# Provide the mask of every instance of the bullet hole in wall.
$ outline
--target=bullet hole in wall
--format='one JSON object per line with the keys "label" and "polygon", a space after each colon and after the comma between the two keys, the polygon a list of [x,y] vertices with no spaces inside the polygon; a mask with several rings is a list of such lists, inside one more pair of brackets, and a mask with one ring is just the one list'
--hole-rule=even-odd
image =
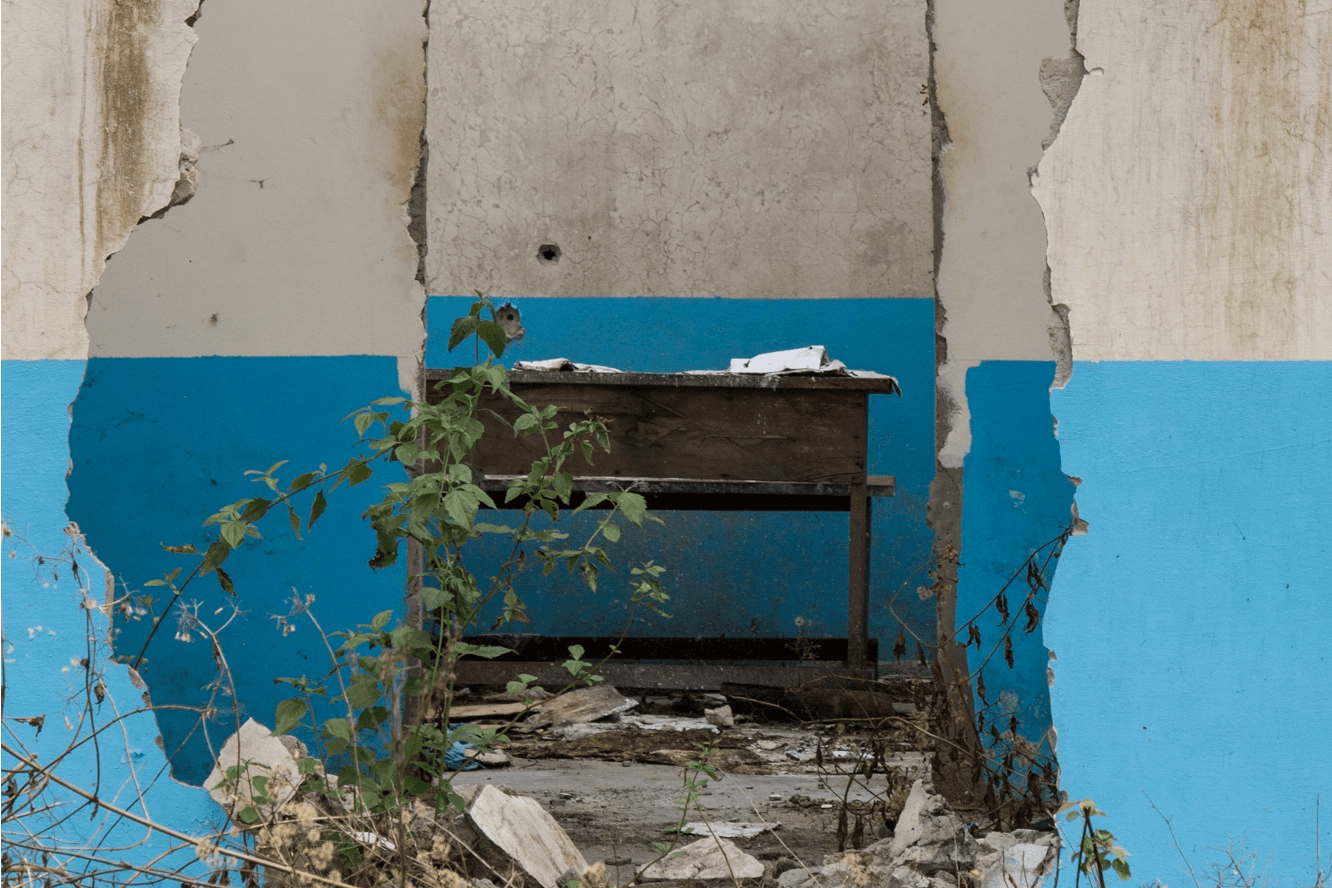
{"label": "bullet hole in wall", "polygon": [[555,244],[543,244],[538,248],[537,257],[538,261],[542,264],[557,264],[562,254],[560,247]]}
{"label": "bullet hole in wall", "polygon": [[525,330],[521,324],[521,319],[519,311],[512,303],[506,303],[495,312],[495,320],[500,324],[509,340],[515,340],[522,339],[525,334]]}

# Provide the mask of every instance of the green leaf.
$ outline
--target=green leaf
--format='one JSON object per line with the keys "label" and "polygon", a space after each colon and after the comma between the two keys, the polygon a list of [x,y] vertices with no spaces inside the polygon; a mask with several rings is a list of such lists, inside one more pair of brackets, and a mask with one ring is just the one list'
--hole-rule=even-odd
{"label": "green leaf", "polygon": [[459,642],[455,647],[455,653],[459,656],[476,656],[487,659],[493,659],[513,652],[509,648],[498,646],[482,646],[463,642]]}
{"label": "green leaf", "polygon": [[297,476],[290,484],[288,488],[288,492],[298,492],[307,488],[313,482],[317,475],[315,472],[308,472]]}
{"label": "green leaf", "polygon": [[579,645],[570,645],[568,649],[571,659],[577,661],[582,660],[585,650],[583,646]]}
{"label": "green leaf", "polygon": [[259,820],[259,814],[257,810],[254,806],[247,806],[239,811],[236,818],[247,824],[253,824]]}
{"label": "green leaf", "polygon": [[386,626],[393,614],[393,610],[385,610],[375,615],[370,625],[373,630],[377,631]]}
{"label": "green leaf", "polygon": [[221,527],[220,535],[223,542],[233,549],[237,547],[244,541],[247,524],[245,522],[236,520],[224,523]]}
{"label": "green leaf", "polygon": [[292,506],[288,503],[287,508],[289,515],[289,520],[294,534],[298,540],[303,539],[301,536],[301,520]]}
{"label": "green leaf", "polygon": [[573,513],[577,513],[596,506],[609,500],[610,496],[604,493],[589,494],[577,507],[573,509]]}
{"label": "green leaf", "polygon": [[621,537],[620,527],[612,522],[608,522],[603,529],[603,533],[607,540],[612,543],[618,542]]}
{"label": "green leaf", "polygon": [[355,486],[370,478],[373,474],[373,471],[365,461],[353,459],[344,470],[348,479],[350,486]]}
{"label": "green leaf", "polygon": [[308,709],[306,702],[299,698],[289,698],[278,703],[276,710],[276,726],[273,733],[277,735],[286,734],[298,726]]}
{"label": "green leaf", "polygon": [[204,575],[217,568],[231,554],[231,547],[222,542],[213,542],[207,549],[199,569],[199,575]]}
{"label": "green leaf", "polygon": [[487,345],[497,358],[502,356],[508,341],[507,336],[501,325],[494,321],[481,320],[478,324],[476,332],[479,338]]}
{"label": "green leaf", "polygon": [[449,492],[444,499],[444,507],[450,518],[464,528],[471,529],[479,506],[479,500],[468,488],[458,488]]}
{"label": "green leaf", "polygon": [[513,426],[515,433],[527,431],[536,427],[539,421],[537,416],[531,413],[527,413],[520,416],[515,420]]}
{"label": "green leaf", "polygon": [[618,493],[614,498],[617,509],[636,526],[641,526],[647,512],[645,498],[640,494],[629,492]]}
{"label": "green leaf", "polygon": [[333,737],[344,741],[350,743],[352,739],[351,728],[346,718],[330,718],[323,725],[326,736]]}
{"label": "green leaf", "polygon": [[312,529],[315,523],[325,510],[327,502],[322,489],[316,493],[312,504],[310,514],[307,524],[308,529]]}
{"label": "green leaf", "polygon": [[247,505],[240,516],[243,521],[252,522],[262,519],[271,505],[270,501],[262,498],[253,498]]}
{"label": "green leaf", "polygon": [[368,411],[364,411],[356,414],[354,421],[354,426],[358,436],[364,436],[369,428],[375,421],[375,416],[373,412]]}
{"label": "green leaf", "polygon": [[448,342],[448,351],[451,351],[477,331],[481,322],[478,316],[470,315],[466,317],[457,319],[452,326]]}
{"label": "green leaf", "polygon": [[186,545],[174,546],[161,545],[165,551],[176,554],[198,554],[195,546],[191,544],[184,544]]}
{"label": "green leaf", "polygon": [[218,565],[214,570],[223,591],[231,597],[235,597],[236,594],[233,582],[227,573]]}
{"label": "green leaf", "polygon": [[1111,863],[1116,873],[1121,879],[1126,880],[1131,879],[1131,874],[1129,864],[1122,859],[1116,859]]}

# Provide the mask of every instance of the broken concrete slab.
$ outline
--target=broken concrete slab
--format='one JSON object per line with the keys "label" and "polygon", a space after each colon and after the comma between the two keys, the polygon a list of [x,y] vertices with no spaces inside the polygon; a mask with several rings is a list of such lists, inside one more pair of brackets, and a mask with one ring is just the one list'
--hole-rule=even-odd
{"label": "broken concrete slab", "polygon": [[950,842],[960,833],[964,833],[964,825],[960,817],[951,811],[942,797],[929,792],[921,780],[916,780],[913,784],[898,820],[894,836],[887,851],[889,858],[898,858],[912,846]]}
{"label": "broken concrete slab", "polygon": [[[285,738],[274,736],[271,729],[250,718],[224,743],[216,763],[204,784],[214,800],[232,814],[254,804],[262,813],[271,815],[288,802],[296,793],[303,780],[296,757],[289,749]],[[256,802],[256,798],[272,800],[265,802]]]}
{"label": "broken concrete slab", "polygon": [[544,888],[557,888],[561,875],[570,869],[581,874],[589,865],[565,832],[534,798],[508,795],[493,786],[485,786],[478,791],[467,813],[472,827]]}
{"label": "broken concrete slab", "polygon": [[762,863],[726,839],[709,836],[674,850],[661,860],[645,868],[640,875],[646,881],[727,880],[758,879],[763,877],[765,871]]}
{"label": "broken concrete slab", "polygon": [[525,727],[558,727],[595,721],[630,709],[638,705],[636,700],[622,695],[612,686],[601,684],[592,687],[579,689],[541,703],[537,715],[527,720]]}

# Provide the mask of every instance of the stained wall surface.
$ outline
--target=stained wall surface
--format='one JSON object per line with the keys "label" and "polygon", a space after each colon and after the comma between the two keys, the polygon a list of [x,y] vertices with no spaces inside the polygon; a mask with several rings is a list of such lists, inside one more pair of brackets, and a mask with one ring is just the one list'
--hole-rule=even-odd
{"label": "stained wall surface", "polygon": [[1332,842],[1332,829],[1315,811],[1332,789],[1332,707],[1324,690],[1332,680],[1324,629],[1332,623],[1328,576],[1332,541],[1332,338],[1328,294],[1332,292],[1332,163],[1326,151],[1332,114],[1332,7],[1325,2],[1286,4],[1181,0],[1165,4],[1083,0],[1077,40],[1090,72],[1041,168],[1035,191],[1049,220],[1053,298],[1068,305],[1074,362],[1071,379],[1053,398],[1065,471],[1082,479],[1076,499],[1088,531],[1067,545],[1044,630],[1055,655],[1052,702],[1064,788],[1073,799],[1091,795],[1110,816],[1108,826],[1130,851],[1135,879],[1185,882],[1236,851],[1250,880],[1312,885]]}
{"label": "stained wall surface", "polygon": [[[443,0],[431,3],[429,231],[426,284],[432,293],[573,296],[871,297],[932,296],[931,122],[924,102],[929,72],[924,3],[917,0],[853,0],[849,3],[777,6],[757,0],[723,4],[590,4],[567,0],[537,5]],[[541,245],[560,246],[559,264],[539,261]]]}

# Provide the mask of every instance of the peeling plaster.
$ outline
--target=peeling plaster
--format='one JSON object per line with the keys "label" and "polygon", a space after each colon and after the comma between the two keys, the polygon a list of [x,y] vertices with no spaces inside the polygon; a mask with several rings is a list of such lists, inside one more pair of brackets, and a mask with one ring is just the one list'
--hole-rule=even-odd
{"label": "peeling plaster", "polygon": [[1068,306],[1077,360],[1320,360],[1332,353],[1332,198],[1332,30],[1332,5],[1325,0],[1285,4],[1247,0],[1176,0],[1172,2],[1083,2],[1077,41],[1091,70],[1043,162],[1033,189],[1049,221],[1053,297]]}
{"label": "peeling plaster", "polygon": [[181,177],[182,144],[179,109],[182,78],[197,36],[185,22],[197,8],[197,0],[143,0],[137,3],[56,1],[25,5],[21,17],[7,13],[3,39],[3,76],[5,87],[3,150],[5,211],[3,262],[3,356],[7,359],[80,359],[86,356],[88,339],[83,325],[87,294],[96,284],[109,256],[122,249],[139,220],[167,205]]}
{"label": "peeling plaster", "polygon": [[357,1],[271,3],[258,0],[213,4],[197,24],[202,39],[184,78],[181,117],[202,139],[196,196],[163,218],[146,221],[96,286],[87,320],[91,355],[106,357],[321,355],[370,354],[415,357],[421,352],[424,293],[416,274],[422,257],[412,234],[412,195],[420,164],[425,95],[424,46],[427,37],[424,0],[396,0],[368,5]]}

